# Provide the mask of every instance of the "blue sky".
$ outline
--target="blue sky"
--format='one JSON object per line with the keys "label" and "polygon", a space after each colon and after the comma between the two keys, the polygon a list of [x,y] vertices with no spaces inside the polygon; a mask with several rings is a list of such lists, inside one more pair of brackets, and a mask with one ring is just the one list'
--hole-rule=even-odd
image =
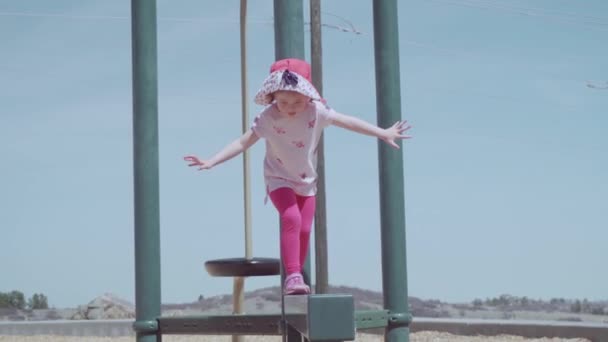
{"label": "blue sky", "polygon": [[[605,249],[608,238],[607,136],[608,90],[588,87],[588,82],[602,87],[608,79],[606,36],[608,29],[608,3],[604,1],[409,0],[399,2],[401,70],[403,117],[412,123],[414,139],[405,143],[404,154],[409,295],[452,301],[466,301],[508,293],[519,296],[606,299]],[[20,290],[29,296],[38,291],[47,294],[51,305],[61,307],[82,304],[107,291],[132,301],[134,297],[130,6],[128,1],[0,1],[0,93],[3,97],[0,115],[0,225],[2,239],[0,251],[1,291]],[[231,291],[231,280],[207,276],[202,263],[207,259],[244,256],[241,161],[240,157],[203,174],[187,168],[181,157],[192,152],[207,157],[241,134],[238,1],[212,2],[158,0],[158,17],[162,302],[182,302]],[[326,130],[326,166],[330,283],[381,290],[377,157],[377,143],[373,139],[333,127]],[[323,21],[333,25],[348,25],[332,14],[349,19],[362,35],[327,28],[323,29],[324,95],[335,109],[375,123],[375,101],[371,2],[323,1]],[[271,0],[249,6],[248,55],[250,100],[265,76],[274,56]],[[278,253],[277,215],[271,205],[264,206],[262,171],[263,143],[252,148],[253,255],[275,257]],[[247,290],[278,284],[277,277],[247,279]],[[251,117],[262,108],[251,103]]]}

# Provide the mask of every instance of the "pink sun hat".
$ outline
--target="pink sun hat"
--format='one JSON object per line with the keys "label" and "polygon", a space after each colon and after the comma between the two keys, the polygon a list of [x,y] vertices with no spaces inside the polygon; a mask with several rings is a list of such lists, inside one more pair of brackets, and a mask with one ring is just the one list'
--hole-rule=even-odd
{"label": "pink sun hat", "polygon": [[264,81],[262,86],[255,96],[254,102],[260,105],[267,105],[273,102],[272,93],[283,90],[288,91],[295,91],[308,97],[314,100],[325,102],[320,95],[312,83],[311,76],[311,67],[306,61],[293,58],[289,58],[276,61],[271,65],[270,74]]}

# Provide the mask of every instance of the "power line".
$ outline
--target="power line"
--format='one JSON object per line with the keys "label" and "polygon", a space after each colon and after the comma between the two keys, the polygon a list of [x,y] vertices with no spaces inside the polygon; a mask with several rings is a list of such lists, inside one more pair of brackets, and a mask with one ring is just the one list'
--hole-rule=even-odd
{"label": "power line", "polygon": [[450,4],[458,6],[488,10],[493,10],[531,17],[536,17],[541,19],[570,24],[576,24],[585,26],[589,28],[604,30],[608,30],[608,19],[592,16],[582,15],[561,11],[557,11],[531,7],[527,7],[508,5],[504,3],[487,0],[430,0],[439,3]]}
{"label": "power line", "polygon": [[345,32],[352,32],[356,34],[362,34],[353,24],[353,23],[345,18],[332,13],[326,12],[321,12],[323,13],[332,16],[341,20],[346,23],[349,27],[339,26],[336,25],[335,28]]}
{"label": "power line", "polygon": [[604,18],[595,16],[584,15],[571,12],[543,8],[523,6],[519,6],[506,3],[495,0],[464,0],[462,1],[474,2],[482,4],[493,5],[498,9],[499,8],[517,11],[517,13],[533,16],[546,15],[555,16],[559,16],[559,15],[576,19],[583,19],[592,20],[591,23],[596,23],[602,25],[608,25],[608,18]]}
{"label": "power line", "polygon": [[[129,20],[132,18],[128,16],[87,15],[78,15],[45,13],[33,12],[0,12],[0,16],[30,17],[43,18],[81,19],[88,20]],[[213,18],[195,18],[173,17],[158,17],[158,21],[183,22],[191,22],[220,23],[238,23],[238,20],[225,20]],[[326,23],[322,23],[322,26],[344,32],[351,32],[358,35],[362,34],[351,22],[334,14],[326,13],[332,16],[339,18],[346,22],[348,26],[343,26]],[[253,20],[249,19],[248,23],[273,25],[273,20]],[[310,23],[306,22],[305,24],[309,25]]]}
{"label": "power line", "polygon": [[599,84],[592,81],[587,81],[587,86],[588,88],[597,89],[608,89],[608,81],[603,82],[603,84]]}
{"label": "power line", "polygon": [[[74,15],[59,13],[61,14],[33,12],[0,12],[0,16],[32,17],[54,18],[75,19],[98,20],[131,20],[131,16],[118,16],[96,15]],[[158,17],[158,21],[188,22],[198,22],[221,23],[238,23],[238,20],[226,20],[214,18],[196,18],[174,17]],[[273,24],[272,20],[248,20],[248,23],[269,24]]]}

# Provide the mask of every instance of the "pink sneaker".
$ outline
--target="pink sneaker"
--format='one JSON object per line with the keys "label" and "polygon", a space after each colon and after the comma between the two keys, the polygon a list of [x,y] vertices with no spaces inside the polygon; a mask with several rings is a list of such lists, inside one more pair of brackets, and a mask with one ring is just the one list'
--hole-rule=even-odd
{"label": "pink sneaker", "polygon": [[309,294],[310,290],[309,286],[305,284],[302,275],[299,273],[293,273],[286,277],[284,287],[284,295],[305,294]]}

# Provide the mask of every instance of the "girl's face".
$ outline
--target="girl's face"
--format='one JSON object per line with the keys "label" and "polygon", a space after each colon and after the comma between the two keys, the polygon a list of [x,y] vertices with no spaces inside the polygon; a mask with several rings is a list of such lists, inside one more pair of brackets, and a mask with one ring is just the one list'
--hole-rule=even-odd
{"label": "girl's face", "polygon": [[274,98],[276,102],[279,112],[284,115],[290,117],[294,117],[296,114],[305,110],[310,98],[297,92],[293,91],[279,91],[274,94]]}

